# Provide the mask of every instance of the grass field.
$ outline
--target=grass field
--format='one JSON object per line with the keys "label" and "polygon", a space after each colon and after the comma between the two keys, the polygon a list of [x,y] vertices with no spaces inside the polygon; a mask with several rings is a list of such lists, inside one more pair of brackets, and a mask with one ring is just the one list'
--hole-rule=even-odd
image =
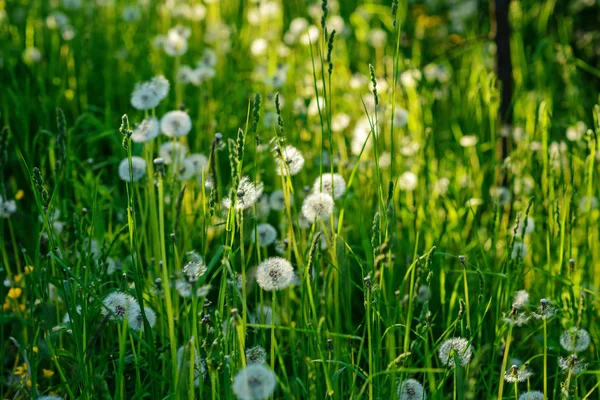
{"label": "grass field", "polygon": [[[0,161],[0,361],[0,399],[508,399],[600,399],[599,294],[600,282],[599,135],[600,37],[597,0],[511,0],[509,9],[510,35],[495,21],[496,6],[505,0],[336,0],[165,0],[0,0]],[[512,66],[500,65],[495,38],[505,35]]]}

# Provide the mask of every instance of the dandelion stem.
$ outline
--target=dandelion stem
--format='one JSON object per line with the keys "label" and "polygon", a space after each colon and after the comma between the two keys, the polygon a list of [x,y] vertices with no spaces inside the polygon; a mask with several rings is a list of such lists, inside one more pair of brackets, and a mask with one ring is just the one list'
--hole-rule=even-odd
{"label": "dandelion stem", "polygon": [[498,393],[497,400],[502,400],[504,381],[504,377],[508,360],[509,353],[512,337],[512,333],[513,327],[511,324],[509,327],[506,342],[500,374],[499,388]]}

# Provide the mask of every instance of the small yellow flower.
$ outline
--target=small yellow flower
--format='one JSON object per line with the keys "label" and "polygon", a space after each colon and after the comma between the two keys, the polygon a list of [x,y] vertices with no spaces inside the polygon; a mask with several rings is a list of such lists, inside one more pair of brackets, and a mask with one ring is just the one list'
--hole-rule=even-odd
{"label": "small yellow flower", "polygon": [[21,312],[25,311],[26,307],[25,304],[19,304],[19,309]]}
{"label": "small yellow flower", "polygon": [[3,305],[3,310],[4,312],[8,312],[10,309],[10,304],[7,302],[6,301]]}
{"label": "small yellow flower", "polygon": [[18,375],[22,376],[27,374],[27,365],[25,364],[21,365],[23,366],[19,366],[15,367],[14,374],[14,375]]}
{"label": "small yellow flower", "polygon": [[22,275],[20,274],[16,275],[13,278],[16,283],[20,283],[22,279]]}
{"label": "small yellow flower", "polygon": [[14,300],[16,300],[20,297],[22,293],[22,289],[17,287],[18,288],[13,288],[9,289],[8,296],[10,298]]}
{"label": "small yellow flower", "polygon": [[15,196],[16,201],[17,200],[21,200],[24,196],[24,192],[21,188],[20,190],[18,190]]}
{"label": "small yellow flower", "polygon": [[38,346],[33,346],[33,351],[34,353],[38,353],[39,349]]}
{"label": "small yellow flower", "polygon": [[25,267],[25,274],[27,274],[31,273],[34,269],[34,267],[30,265],[26,266]]}
{"label": "small yellow flower", "polygon": [[43,375],[45,378],[49,378],[53,376],[54,374],[54,372],[50,370],[46,369],[43,369]]}

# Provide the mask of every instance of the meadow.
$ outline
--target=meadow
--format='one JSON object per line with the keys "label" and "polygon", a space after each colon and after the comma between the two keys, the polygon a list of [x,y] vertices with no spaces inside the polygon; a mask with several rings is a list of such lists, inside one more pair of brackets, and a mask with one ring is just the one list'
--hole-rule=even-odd
{"label": "meadow", "polygon": [[[423,399],[600,399],[599,295],[600,283],[600,148],[600,38],[598,1],[513,0],[508,3],[509,34],[496,22],[497,1],[469,0],[0,0],[0,336],[0,399]],[[510,54],[509,70],[498,58]],[[506,47],[495,43],[505,33]]]}

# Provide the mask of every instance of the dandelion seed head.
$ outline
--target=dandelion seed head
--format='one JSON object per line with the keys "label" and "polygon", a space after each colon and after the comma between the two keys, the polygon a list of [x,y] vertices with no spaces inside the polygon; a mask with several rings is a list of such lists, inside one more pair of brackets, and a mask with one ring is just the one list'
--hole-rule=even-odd
{"label": "dandelion seed head", "polygon": [[15,213],[17,208],[15,200],[4,200],[1,195],[0,198],[0,217],[4,218],[8,218],[13,214]]}
{"label": "dandelion seed head", "polygon": [[472,147],[476,145],[478,141],[478,140],[477,136],[473,135],[465,135],[460,138],[459,142],[462,147]]}
{"label": "dandelion seed head", "polygon": [[532,314],[536,319],[548,319],[552,317],[556,314],[557,311],[555,307],[546,299],[541,299],[539,304],[536,310],[537,311]]}
{"label": "dandelion seed head", "polygon": [[325,193],[315,193],[306,197],[302,206],[301,210],[304,217],[310,222],[314,221],[315,219],[326,220],[330,216],[332,212],[334,207],[334,203],[333,199],[329,194]]}
{"label": "dandelion seed head", "polygon": [[123,319],[131,308],[139,307],[136,300],[131,296],[125,293],[119,291],[115,291],[106,296],[103,301],[103,307],[100,309],[103,316],[110,315],[112,320],[123,320]]}
{"label": "dandelion seed head", "polygon": [[[284,190],[275,190],[269,197],[269,205],[271,209],[275,210],[280,211],[285,209],[285,195],[283,191]],[[290,199],[290,205],[293,205],[293,197],[290,193],[289,197]]]}
{"label": "dandelion seed head", "polygon": [[208,166],[208,159],[204,154],[196,153],[197,154],[192,154],[188,155],[186,159],[190,161],[192,164],[194,168],[194,173],[199,176],[201,176],[203,169]]}
{"label": "dandelion seed head", "polygon": [[585,351],[589,347],[590,343],[590,336],[588,332],[584,329],[579,329],[575,327],[572,327],[562,333],[560,337],[560,344],[566,351],[579,353]]}
{"label": "dandelion seed head", "polygon": [[182,137],[187,135],[190,131],[192,126],[192,122],[190,117],[185,111],[175,110],[166,113],[161,119],[160,123],[161,131],[167,136],[173,138]]}
{"label": "dandelion seed head", "polygon": [[516,233],[517,236],[521,236],[524,234],[529,234],[533,232],[535,228],[535,223],[534,219],[530,216],[526,216],[526,221],[524,220],[519,220],[518,224],[515,225]]}
{"label": "dandelion seed head", "polygon": [[502,206],[506,205],[507,204],[512,200],[512,196],[510,191],[508,188],[504,187],[494,187],[490,189],[490,194],[493,200],[497,205]]}
{"label": "dandelion seed head", "polygon": [[524,393],[519,396],[519,400],[544,400],[544,395],[542,392],[538,391],[529,391]]}
{"label": "dandelion seed head", "polygon": [[286,259],[279,257],[272,257],[265,260],[257,267],[256,278],[258,285],[265,291],[281,290],[289,286],[293,278],[294,271],[291,263]]}
{"label": "dandelion seed head", "polygon": [[[248,176],[244,176],[241,180],[236,191],[236,201],[235,206],[236,210],[244,210],[249,208],[253,206],[258,200],[262,196],[263,190],[263,183],[256,185],[252,182]],[[222,205],[227,209],[231,207],[231,201],[229,197],[223,199]]]}
{"label": "dandelion seed head", "polygon": [[183,273],[186,278],[189,282],[194,283],[203,275],[206,273],[207,269],[203,261],[201,260],[195,260],[197,261],[192,260],[185,265],[183,269]]}
{"label": "dandelion seed head", "polygon": [[178,166],[178,170],[177,179],[180,181],[185,181],[190,179],[196,174],[196,170],[192,161],[187,158],[183,160],[182,160],[181,164]]}
{"label": "dandelion seed head", "polygon": [[[136,182],[142,179],[146,174],[146,162],[142,157],[132,156],[131,162],[133,181]],[[120,163],[118,169],[119,178],[125,181],[130,181],[129,170],[129,159],[125,157]]]}
{"label": "dandelion seed head", "polygon": [[403,190],[406,191],[413,191],[417,188],[418,182],[418,180],[417,175],[410,171],[405,171],[400,177],[398,181],[398,187]]}
{"label": "dandelion seed head", "polygon": [[[131,328],[135,331],[144,332],[144,321],[140,306],[132,307],[132,308],[128,314],[128,323]],[[156,315],[154,311],[148,307],[144,307],[144,312],[151,328],[155,327],[156,321]]]}
{"label": "dandelion seed head", "polygon": [[400,107],[395,107],[394,112],[393,123],[394,127],[403,127],[407,125],[409,116],[408,110],[404,108]]}
{"label": "dandelion seed head", "polygon": [[473,349],[468,340],[460,337],[457,337],[446,340],[440,347],[438,353],[439,358],[442,364],[451,368],[455,367],[455,356],[457,357],[461,366],[465,366],[471,361],[473,354]]}
{"label": "dandelion seed head", "polygon": [[294,146],[289,145],[275,151],[276,169],[276,173],[281,176],[294,175],[298,174],[302,169],[304,165],[305,161],[303,156],[301,152]]}
{"label": "dandelion seed head", "polygon": [[420,285],[418,289],[416,298],[417,302],[423,303],[429,300],[431,296],[431,290],[428,285]]}
{"label": "dandelion seed head", "polygon": [[267,354],[265,350],[265,349],[260,346],[256,346],[246,350],[246,360],[247,364],[251,365],[252,364],[264,364],[266,360]]}
{"label": "dandelion seed head", "polygon": [[[199,388],[200,384],[200,377],[206,375],[206,367],[204,361],[201,359],[197,348],[194,348],[194,361],[193,359],[194,367],[194,386]],[[189,348],[185,348],[188,346],[182,346],[178,349],[177,356],[177,364],[180,370],[189,370],[190,366],[190,360],[191,356]]]}
{"label": "dandelion seed head", "polygon": [[171,163],[181,164],[185,158],[187,154],[187,148],[184,144],[177,142],[173,142],[169,141],[161,145],[159,152],[160,157],[162,158],[165,164],[173,164]]}
{"label": "dandelion seed head", "polygon": [[147,117],[139,124],[135,127],[132,134],[131,139],[134,142],[140,143],[147,142],[157,137],[160,132],[160,127],[158,119],[154,117]]}
{"label": "dandelion seed head", "polygon": [[523,312],[512,312],[507,316],[503,316],[503,321],[509,325],[518,326],[518,327],[523,326],[528,323],[530,319],[529,315]]}
{"label": "dandelion seed head", "polygon": [[162,42],[162,46],[166,54],[173,57],[180,56],[186,53],[188,48],[188,43],[189,31],[184,28],[179,27],[175,27],[170,29],[168,33]]}
{"label": "dandelion seed head", "polygon": [[344,179],[341,175],[337,174],[325,173],[316,179],[313,185],[312,192],[314,194],[322,192],[328,194],[335,200],[336,200],[343,196],[346,190],[346,183]]}
{"label": "dandelion seed head", "polygon": [[235,395],[241,400],[256,400],[265,399],[271,396],[275,390],[276,386],[276,377],[275,373],[263,364],[251,364],[238,372],[233,381],[232,389]]}
{"label": "dandelion seed head", "polygon": [[534,373],[526,367],[519,368],[517,365],[512,365],[512,367],[506,371],[504,376],[504,380],[509,383],[523,382],[532,377]]}
{"label": "dandelion seed head", "polygon": [[514,259],[520,258],[521,259],[525,258],[528,252],[528,248],[524,242],[519,241],[514,243],[513,248],[511,254],[511,258]]}
{"label": "dandelion seed head", "polygon": [[516,292],[515,293],[513,299],[513,305],[512,303],[513,308],[520,309],[528,305],[529,303],[529,293],[525,290],[520,290]]}
{"label": "dandelion seed head", "polygon": [[421,383],[414,379],[408,379],[403,381],[399,384],[397,389],[397,393],[399,400],[426,400],[426,394],[424,389]]}
{"label": "dandelion seed head", "polygon": [[156,76],[149,81],[141,82],[136,85],[131,96],[131,103],[133,107],[139,110],[148,110],[157,107],[161,100],[162,100],[168,95],[169,87],[169,83],[167,79],[162,76]]}
{"label": "dandelion seed head", "polygon": [[575,375],[585,371],[587,368],[587,363],[585,363],[583,359],[579,359],[575,353],[567,357],[559,357],[558,364],[559,368],[565,372],[569,372]]}
{"label": "dandelion seed head", "polygon": [[252,231],[252,242],[255,243],[257,242],[257,236],[258,238],[258,242],[259,246],[263,247],[268,246],[275,242],[277,236],[277,232],[275,228],[271,225],[267,223],[257,225],[256,231]]}

